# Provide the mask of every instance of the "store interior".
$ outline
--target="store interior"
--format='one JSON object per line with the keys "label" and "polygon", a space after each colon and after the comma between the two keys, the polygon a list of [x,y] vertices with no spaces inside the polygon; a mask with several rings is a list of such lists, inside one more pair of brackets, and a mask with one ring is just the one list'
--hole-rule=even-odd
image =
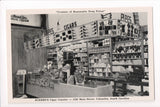
{"label": "store interior", "polygon": [[[90,21],[91,17],[83,17],[67,22],[65,22],[64,18],[57,18],[53,26],[49,26],[55,21],[51,21],[54,15],[52,16],[48,14],[38,15],[21,15],[19,18],[18,15],[13,15],[11,20],[14,20],[11,25],[12,53],[12,61],[13,97],[20,97],[25,94],[28,98],[57,98],[80,97],[96,97],[141,96],[149,96],[149,78],[148,45],[148,25],[141,25],[140,21],[145,19],[138,16],[142,13],[130,13],[130,15],[126,15],[126,13],[117,13],[114,19],[114,13],[108,13],[106,14],[97,14],[97,16]],[[78,20],[87,20],[84,24],[79,24]],[[16,22],[16,19],[20,19],[24,22]],[[63,22],[68,23],[69,24],[64,24]],[[28,25],[27,20],[30,22]]]}

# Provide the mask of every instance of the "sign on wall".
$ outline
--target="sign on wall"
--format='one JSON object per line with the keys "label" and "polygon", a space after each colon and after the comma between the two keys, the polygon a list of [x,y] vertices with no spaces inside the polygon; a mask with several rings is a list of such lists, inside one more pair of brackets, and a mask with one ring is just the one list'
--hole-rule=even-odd
{"label": "sign on wall", "polygon": [[123,20],[123,21],[131,23],[132,21],[132,17],[128,15],[121,13],[121,20]]}
{"label": "sign on wall", "polygon": [[41,20],[40,15],[19,15],[15,14],[17,15],[14,14],[12,15],[11,16],[11,23],[14,24],[24,25],[33,26],[40,27],[41,25]]}

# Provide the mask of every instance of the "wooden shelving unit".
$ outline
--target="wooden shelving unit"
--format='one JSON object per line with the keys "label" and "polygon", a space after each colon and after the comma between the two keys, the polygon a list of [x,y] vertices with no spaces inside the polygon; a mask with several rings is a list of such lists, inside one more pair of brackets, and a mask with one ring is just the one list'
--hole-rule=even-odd
{"label": "wooden shelving unit", "polygon": [[[89,76],[93,77],[102,78],[100,77],[105,77],[109,74],[106,74],[109,72],[107,67],[111,62],[110,58],[111,54],[109,53],[111,53],[110,49],[111,45],[111,41],[110,39],[112,38],[108,37],[104,37],[106,38],[101,38],[88,41],[87,43],[91,45],[92,46],[88,47],[88,55],[89,63],[88,61],[89,65],[88,68]],[[106,43],[104,42],[105,40],[106,42]],[[97,66],[94,66],[95,65]]]}
{"label": "wooden shelving unit", "polygon": [[57,52],[56,48],[58,47],[53,47],[55,48],[47,48],[47,62],[52,61],[53,65],[54,65],[54,69],[57,69],[58,68],[57,59]]}

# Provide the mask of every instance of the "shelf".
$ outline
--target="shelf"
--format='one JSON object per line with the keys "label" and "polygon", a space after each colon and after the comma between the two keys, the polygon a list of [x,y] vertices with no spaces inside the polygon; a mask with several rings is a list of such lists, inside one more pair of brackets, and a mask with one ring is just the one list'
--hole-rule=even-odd
{"label": "shelf", "polygon": [[83,53],[87,53],[87,51],[83,51],[85,52],[73,52],[74,54]]}
{"label": "shelf", "polygon": [[85,79],[91,79],[96,80],[94,79],[99,80],[101,80],[114,81],[114,78],[109,77],[105,77],[93,76],[85,76]]}
{"label": "shelf", "polygon": [[105,46],[93,47],[88,47],[88,49],[96,49],[109,47],[111,45],[107,45]]}
{"label": "shelf", "polygon": [[63,61],[72,61],[74,59],[63,59]]}
{"label": "shelf", "polygon": [[88,67],[91,68],[107,68],[105,67]]}
{"label": "shelf", "polygon": [[130,42],[135,43],[133,42],[141,41],[139,39],[137,40],[128,40],[124,41],[114,42],[116,44],[126,43]]}
{"label": "shelf", "polygon": [[112,55],[116,55],[123,54],[141,54],[141,52],[135,52],[133,53],[112,53]]}
{"label": "shelf", "polygon": [[73,48],[73,50],[83,48],[88,48],[86,47],[78,47],[80,48],[76,47],[78,48]]}
{"label": "shelf", "polygon": [[111,59],[114,60],[143,60],[140,58],[125,58],[123,59]]}
{"label": "shelf", "polygon": [[115,36],[110,36],[111,38],[118,37],[125,38],[134,39],[138,39],[139,41],[139,38],[138,37],[134,37],[126,36],[117,35]]}
{"label": "shelf", "polygon": [[[92,36],[90,37],[82,38],[69,41],[61,42],[60,43],[56,43],[52,45],[45,46],[45,47],[50,48],[55,47],[60,45],[67,44],[68,42],[69,45],[78,43],[92,41],[97,40],[101,40],[107,38],[111,38],[111,36]],[[116,37],[115,35],[114,37]],[[113,36],[112,35],[112,37],[113,37]]]}
{"label": "shelf", "polygon": [[51,56],[51,58],[54,57],[56,58],[58,56],[52,56],[54,55],[50,56],[52,55],[46,57],[50,58]]}
{"label": "shelf", "polygon": [[90,54],[95,54],[106,53],[110,53],[110,51],[104,51],[102,52],[87,52]]}
{"label": "shelf", "polygon": [[86,58],[88,56],[76,56],[78,57],[74,57],[74,59],[77,58]]}
{"label": "shelf", "polygon": [[141,47],[141,45],[133,45],[129,46],[120,46],[124,48],[134,46]]}
{"label": "shelf", "polygon": [[[82,65],[84,66],[81,66],[82,67],[89,67],[86,65]],[[80,65],[73,65],[76,66],[80,67],[80,66]]]}
{"label": "shelf", "polygon": [[112,64],[112,66],[142,66],[142,63],[141,65],[139,64]]}
{"label": "shelf", "polygon": [[[111,38],[111,36],[99,36],[93,37],[94,36],[90,37],[91,38],[87,41],[97,41],[102,40],[107,38]],[[88,38],[83,38],[86,39]]]}
{"label": "shelf", "polygon": [[46,53],[49,55],[57,55],[57,53],[52,54],[54,53]]}
{"label": "shelf", "polygon": [[51,59],[56,60],[58,59],[53,59],[56,57],[49,57],[46,59]]}

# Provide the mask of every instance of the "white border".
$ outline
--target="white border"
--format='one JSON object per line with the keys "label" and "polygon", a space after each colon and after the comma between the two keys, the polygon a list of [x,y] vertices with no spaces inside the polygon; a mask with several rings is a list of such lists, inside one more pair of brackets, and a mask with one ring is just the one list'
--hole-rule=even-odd
{"label": "white border", "polygon": [[[2,19],[0,23],[2,23],[1,25],[1,29],[0,33],[1,33],[0,41],[1,51],[0,56],[1,54],[0,61],[1,77],[1,91],[4,93],[1,93],[3,97],[1,97],[2,102],[2,105],[9,106],[23,106],[20,104],[8,104],[7,97],[8,99],[7,90],[7,67],[6,60],[7,56],[6,51],[6,36],[2,36],[5,35],[6,35],[5,15],[6,9],[15,9],[19,8],[26,9],[23,7],[29,7],[33,9],[36,8],[42,9],[42,7],[49,8],[54,8],[52,7],[59,8],[72,8],[70,7],[77,8],[85,8],[112,7],[125,7],[144,6],[153,6],[153,19],[154,31],[153,29],[154,35],[154,44],[155,48],[154,50],[155,64],[157,64],[157,66],[155,66],[155,80],[156,78],[155,85],[155,101],[150,102],[142,101],[122,102],[116,101],[116,103],[111,102],[103,103],[105,102],[97,103],[99,102],[93,103],[92,101],[92,106],[137,106],[144,106],[142,105],[149,106],[153,106],[160,105],[159,101],[160,97],[160,88],[159,81],[160,83],[159,74],[160,76],[159,70],[160,72],[159,65],[159,60],[160,54],[158,48],[159,50],[159,31],[160,27],[159,24],[160,20],[159,11],[160,10],[159,5],[160,3],[155,1],[148,0],[144,1],[137,0],[133,1],[120,1],[116,2],[112,0],[113,1],[105,1],[99,2],[97,1],[91,2],[91,0],[89,1],[83,1],[76,3],[78,2],[68,1],[62,1],[62,0],[58,2],[49,2],[48,0],[47,5],[46,2],[41,2],[34,4],[31,1],[27,2],[19,2],[21,1],[15,2],[3,2],[1,6],[2,6],[2,13],[1,19]],[[57,103],[53,106],[66,106],[66,103]],[[90,106],[91,103],[83,104],[85,103],[78,103],[79,106]],[[77,104],[75,103],[68,103],[67,106],[77,106]],[[54,105],[50,104],[45,103],[45,106],[48,105],[52,106]],[[24,107],[29,106],[31,105],[29,104],[25,104],[27,105],[23,105]],[[42,103],[40,105],[36,104],[36,106],[44,106]],[[65,5],[65,4],[69,4],[70,5]],[[44,6],[45,3],[46,5]],[[31,5],[33,6],[28,6]],[[156,47],[157,45],[157,49]]]}

